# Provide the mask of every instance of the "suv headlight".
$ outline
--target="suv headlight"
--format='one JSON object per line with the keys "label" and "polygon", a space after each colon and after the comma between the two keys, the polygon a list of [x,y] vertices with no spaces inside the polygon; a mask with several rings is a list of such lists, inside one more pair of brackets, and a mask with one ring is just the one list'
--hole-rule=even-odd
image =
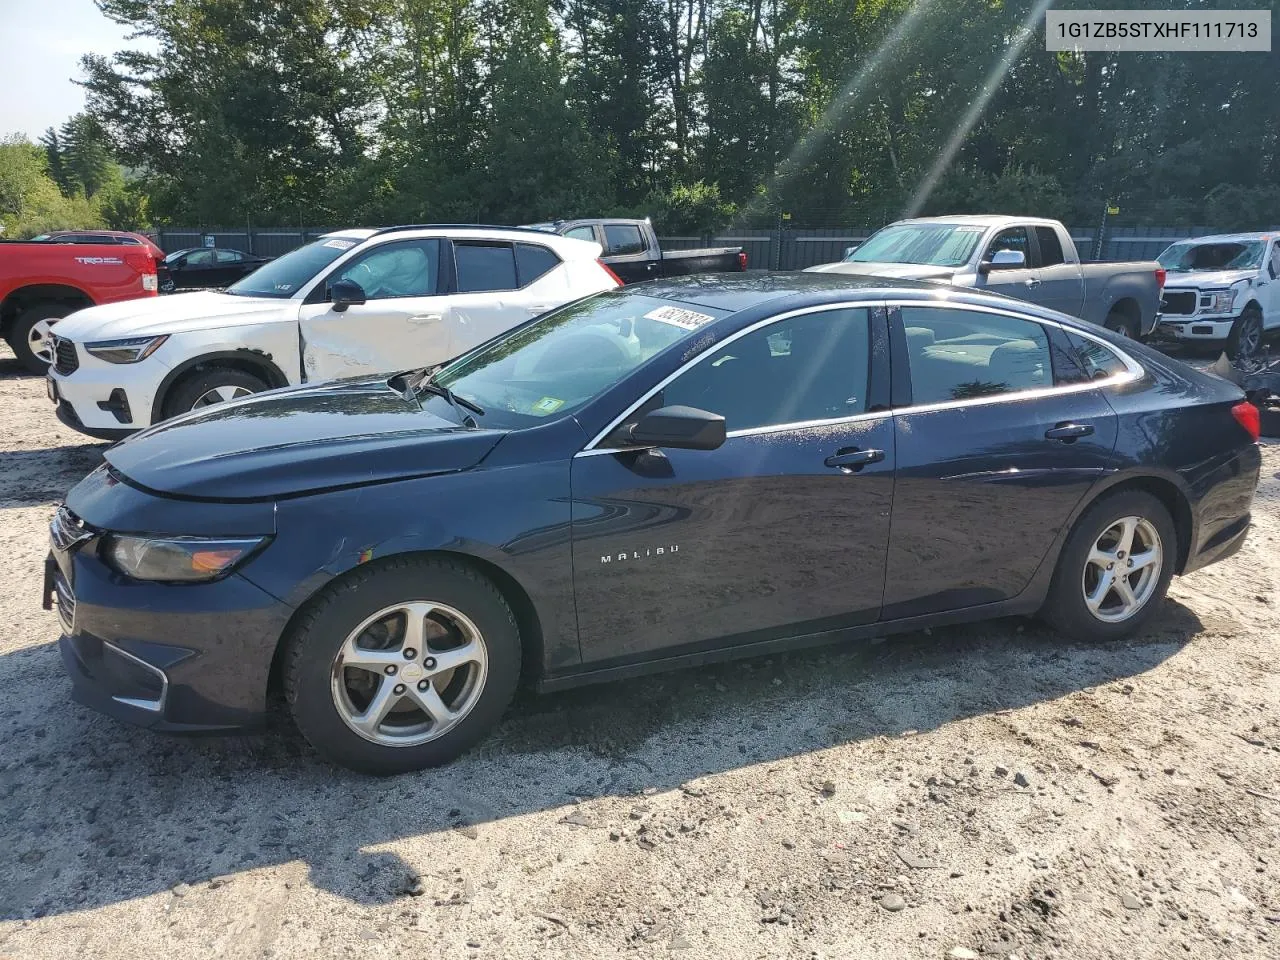
{"label": "suv headlight", "polygon": [[259,550],[267,541],[267,537],[215,539],[191,537],[153,538],[110,535],[104,539],[101,548],[103,560],[115,570],[133,579],[162,582],[188,582],[211,581],[225,576]]}
{"label": "suv headlight", "polygon": [[111,363],[124,364],[137,362],[151,355],[168,339],[168,334],[151,337],[139,337],[90,343],[84,344],[84,349],[92,355]]}

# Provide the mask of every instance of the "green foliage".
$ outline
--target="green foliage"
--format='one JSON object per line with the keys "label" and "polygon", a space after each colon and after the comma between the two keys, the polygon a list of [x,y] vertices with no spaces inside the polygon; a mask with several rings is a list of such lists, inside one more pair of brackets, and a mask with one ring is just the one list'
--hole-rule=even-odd
{"label": "green foliage", "polygon": [[[1255,226],[1280,222],[1280,102],[1273,90],[1280,54],[1049,53],[1038,0],[497,0],[97,0],[106,13],[150,41],[151,49],[84,58],[89,112],[41,138],[49,174],[65,196],[95,199],[113,223],[135,216],[206,224],[375,223],[458,219],[514,222],[624,210],[652,216],[662,229],[699,234],[725,225],[770,226],[786,211],[793,226],[873,225],[909,212],[1018,210],[1094,222],[1105,199],[1120,203],[1120,224],[1143,221]],[[124,188],[112,175],[112,157],[144,173],[144,181]],[[1202,0],[1169,0],[1165,7],[1200,9]]]}
{"label": "green foliage", "polygon": [[0,141],[0,221],[4,227],[3,237],[11,239],[22,239],[53,230],[100,226],[102,222],[94,205],[81,194],[65,197],[50,175],[45,151],[21,137],[8,137]]}

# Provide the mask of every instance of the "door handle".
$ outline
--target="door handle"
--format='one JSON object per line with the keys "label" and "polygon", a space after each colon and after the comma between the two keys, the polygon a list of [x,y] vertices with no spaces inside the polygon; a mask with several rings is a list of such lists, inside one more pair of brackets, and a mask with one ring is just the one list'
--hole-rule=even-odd
{"label": "door handle", "polygon": [[1041,285],[1042,281],[1038,278],[1032,277],[1023,281],[1028,288],[1035,288]]}
{"label": "door handle", "polygon": [[409,323],[420,324],[434,323],[443,319],[442,314],[426,314],[410,316]]}
{"label": "door handle", "polygon": [[823,463],[828,467],[839,468],[845,472],[856,472],[866,465],[882,461],[885,455],[883,450],[875,449],[846,449],[826,458]]}
{"label": "door handle", "polygon": [[1047,430],[1045,434],[1045,439],[1057,440],[1070,443],[1081,437],[1093,435],[1094,427],[1090,424],[1063,423]]}

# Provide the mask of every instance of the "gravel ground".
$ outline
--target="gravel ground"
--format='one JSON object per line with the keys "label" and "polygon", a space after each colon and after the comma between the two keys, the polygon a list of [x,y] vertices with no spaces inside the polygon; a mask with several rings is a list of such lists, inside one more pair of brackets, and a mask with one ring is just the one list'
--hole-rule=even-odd
{"label": "gravel ground", "polygon": [[8,630],[0,641],[0,810],[0,958],[153,957],[689,958],[1274,957],[1280,955],[1280,663],[1275,587],[1280,527],[1280,444],[1267,447],[1253,535],[1238,557],[1177,582],[1148,633],[1125,645],[1068,644],[1035,623],[1013,620],[908,635],[878,645],[761,660],[519,701],[483,748],[442,771],[369,781],[319,763],[284,720],[263,738],[181,741],[123,727],[73,703],[54,644],[56,617],[39,609],[40,570],[54,501],[99,460],[103,448],[56,424],[39,379],[20,375],[7,354],[0,359],[0,594]]}

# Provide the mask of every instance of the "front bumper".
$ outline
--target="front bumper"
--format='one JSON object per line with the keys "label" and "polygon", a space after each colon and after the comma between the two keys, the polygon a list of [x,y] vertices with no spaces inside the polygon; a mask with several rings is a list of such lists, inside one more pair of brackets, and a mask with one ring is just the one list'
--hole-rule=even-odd
{"label": "front bumper", "polygon": [[1208,341],[1227,340],[1237,316],[1218,316],[1203,318],[1192,315],[1161,315],[1155,331],[1159,336],[1167,339],[1188,341],[1201,340]]}
{"label": "front bumper", "polygon": [[155,355],[135,364],[111,364],[89,355],[80,344],[75,344],[80,365],[70,374],[62,374],[52,367],[48,375],[51,393],[55,391],[59,419],[65,424],[85,434],[102,439],[119,439],[150,425],[155,397],[171,368]]}
{"label": "front bumper", "polygon": [[74,699],[122,721],[171,733],[223,733],[255,729],[263,724],[268,676],[276,646],[294,610],[235,573],[220,581],[195,584],[164,584],[133,581],[116,573],[97,557],[99,535],[90,530],[86,538],[69,546],[52,545],[46,578],[46,606],[52,593],[62,621],[61,654],[72,681]]}

